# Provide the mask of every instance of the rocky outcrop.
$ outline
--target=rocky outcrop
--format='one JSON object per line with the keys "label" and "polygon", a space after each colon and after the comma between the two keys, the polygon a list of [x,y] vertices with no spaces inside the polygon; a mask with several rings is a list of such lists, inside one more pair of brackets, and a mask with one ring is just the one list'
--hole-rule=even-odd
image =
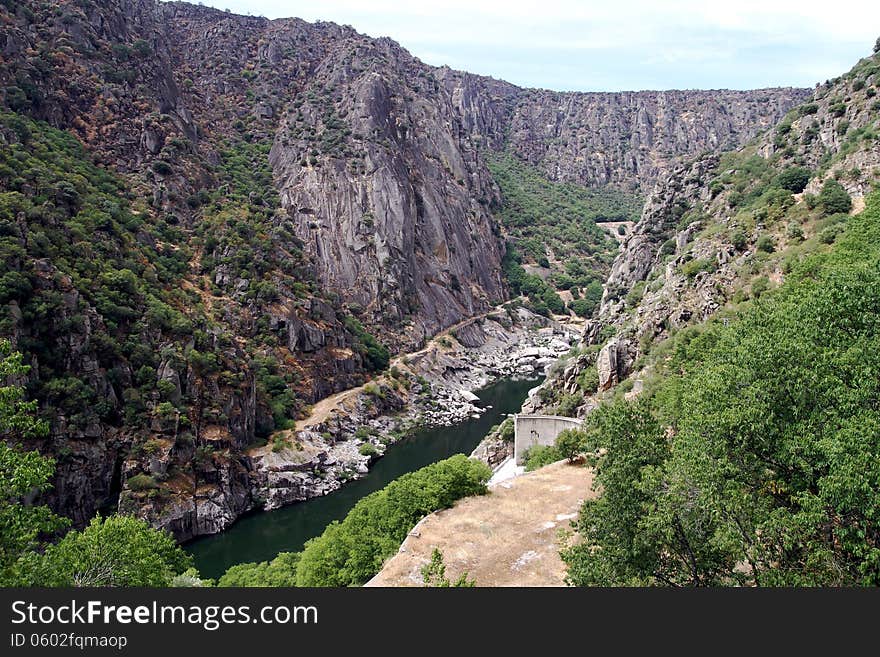
{"label": "rocky outcrop", "polygon": [[489,467],[494,469],[502,464],[513,456],[514,450],[514,444],[512,440],[504,440],[496,434],[490,434],[483,439],[470,455],[470,457],[486,463]]}
{"label": "rocky outcrop", "polygon": [[789,109],[809,96],[809,90],[787,88],[743,91],[720,90],[704,91],[656,91],[609,93],[559,93],[533,90],[524,98],[510,122],[511,148],[521,158],[540,167],[552,179],[578,182],[588,185],[609,184],[648,192],[657,179],[677,163],[706,151],[717,152],[736,148],[778,122]]}
{"label": "rocky outcrop", "polygon": [[[836,179],[853,199],[853,212],[862,207],[861,198],[880,174],[880,144],[874,136],[879,127],[877,94],[880,89],[880,54],[864,59],[845,75],[818,86],[809,101],[787,113],[778,125],[726,159],[710,153],[677,167],[658,181],[635,228],[624,241],[610,271],[598,317],[587,323],[580,348],[587,352],[546,382],[544,397],[552,399],[560,394],[584,393],[587,403],[579,408],[580,415],[589,411],[600,394],[629,378],[634,387],[627,395],[637,394],[642,387],[636,369],[644,365],[653,346],[687,327],[713,318],[720,309],[732,306],[784,281],[786,272],[785,250],[792,249],[791,261],[802,257],[803,241],[826,229],[822,209],[815,209],[815,196],[829,179]],[[794,167],[806,169],[809,180],[802,193],[780,188],[779,175]],[[591,369],[598,375],[598,395],[580,388],[577,380]],[[834,241],[833,232],[820,241]]]}
{"label": "rocky outcrop", "polygon": [[[395,331],[406,347],[503,299],[498,232],[488,208],[498,196],[478,149],[508,149],[554,179],[647,190],[658,176],[685,156],[735,147],[774,123],[807,92],[791,89],[594,93],[565,93],[519,88],[502,81],[424,65],[388,38],[370,39],[348,27],[290,19],[270,20],[181,3],[131,0],[122,3],[94,2],[81,11],[67,6],[64,19],[41,35],[50,48],[67,37],[79,46],[64,75],[41,75],[22,64],[19,72],[45,96],[35,111],[55,125],[72,128],[114,169],[135,174],[160,209],[197,222],[199,214],[180,201],[216,183],[211,168],[232,137],[272,143],[273,183],[321,284],[364,312],[368,323]],[[25,28],[9,32],[7,50],[18,54],[40,45]],[[170,174],[155,161],[176,164]]]}
{"label": "rocky outcrop", "polygon": [[598,373],[598,391],[605,391],[620,383],[628,374],[633,363],[629,353],[629,341],[615,338],[606,343],[600,351],[596,360],[596,366]]}
{"label": "rocky outcrop", "polygon": [[[613,263],[605,285],[600,316],[606,317],[614,313],[612,306],[621,304],[622,300],[635,284],[644,280],[656,265],[664,247],[675,248],[672,244],[666,244],[680,228],[679,223],[686,212],[697,203],[707,200],[710,192],[704,187],[708,174],[718,166],[718,155],[705,155],[692,162],[678,166],[658,183],[644,206],[640,219],[622,243],[620,252]],[[686,243],[696,226],[687,226],[676,242]]]}

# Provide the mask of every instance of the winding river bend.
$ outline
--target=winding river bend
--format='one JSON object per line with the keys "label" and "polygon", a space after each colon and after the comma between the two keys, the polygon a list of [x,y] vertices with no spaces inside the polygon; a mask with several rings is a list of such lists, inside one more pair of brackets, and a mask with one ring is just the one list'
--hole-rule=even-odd
{"label": "winding river bend", "polygon": [[373,464],[368,474],[361,479],[351,482],[331,494],[268,512],[258,512],[244,517],[225,532],[195,540],[183,547],[194,556],[196,566],[203,577],[217,578],[229,567],[242,562],[263,561],[273,558],[281,551],[299,552],[307,540],[319,535],[330,522],[342,519],[359,499],[383,487],[397,477],[458,453],[471,453],[492,426],[500,422],[507,414],[518,412],[530,389],[538,385],[540,379],[518,380],[504,379],[476,392],[480,400],[479,405],[488,409],[478,418],[470,419],[456,425],[421,430],[392,446],[386,455]]}

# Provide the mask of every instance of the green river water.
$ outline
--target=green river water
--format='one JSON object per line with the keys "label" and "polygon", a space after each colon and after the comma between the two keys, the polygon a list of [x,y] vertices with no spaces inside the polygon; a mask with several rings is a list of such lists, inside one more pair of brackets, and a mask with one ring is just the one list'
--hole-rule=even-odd
{"label": "green river water", "polygon": [[519,380],[503,379],[477,392],[480,407],[489,407],[479,418],[467,420],[454,426],[420,430],[389,448],[387,454],[376,462],[362,479],[350,482],[328,495],[267,512],[258,512],[245,516],[224,532],[192,541],[183,547],[193,555],[197,567],[203,577],[217,578],[229,567],[237,563],[268,560],[283,551],[300,551],[307,540],[321,534],[330,521],[342,519],[359,499],[383,487],[397,477],[458,453],[470,453],[493,425],[499,423],[507,414],[518,412],[530,389],[539,384],[539,379]]}

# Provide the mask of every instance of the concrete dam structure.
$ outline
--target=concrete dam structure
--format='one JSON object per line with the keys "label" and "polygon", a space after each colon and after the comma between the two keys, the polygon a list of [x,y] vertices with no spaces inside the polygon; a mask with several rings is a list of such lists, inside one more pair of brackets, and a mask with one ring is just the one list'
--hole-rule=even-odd
{"label": "concrete dam structure", "polygon": [[514,442],[514,461],[517,466],[524,465],[524,453],[531,447],[537,445],[550,446],[554,444],[559,433],[566,429],[575,429],[581,427],[581,420],[573,418],[560,416],[518,414],[513,416],[515,433]]}

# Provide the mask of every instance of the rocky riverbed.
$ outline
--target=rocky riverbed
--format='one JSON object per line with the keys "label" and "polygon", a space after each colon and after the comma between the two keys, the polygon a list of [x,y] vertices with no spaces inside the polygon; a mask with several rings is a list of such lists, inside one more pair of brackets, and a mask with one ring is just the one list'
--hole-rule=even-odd
{"label": "rocky riverbed", "polygon": [[580,338],[577,330],[537,315],[522,307],[493,313],[466,324],[429,344],[426,348],[397,360],[388,375],[368,384],[342,402],[321,422],[304,431],[292,432],[253,452],[255,493],[266,510],[327,493],[367,473],[370,464],[397,441],[421,426],[449,426],[482,412],[474,391],[500,378],[533,376],[543,373]]}
{"label": "rocky riverbed", "polygon": [[305,428],[277,432],[265,445],[249,449],[243,457],[213,458],[213,465],[200,481],[182,480],[170,496],[142,501],[139,512],[157,526],[164,527],[181,540],[222,531],[244,513],[257,508],[269,510],[329,493],[366,474],[371,464],[391,446],[416,429],[425,426],[449,426],[483,412],[473,392],[500,378],[540,376],[580,338],[579,330],[514,306],[500,309],[460,325],[431,341],[420,351],[395,359],[387,374],[339,396],[338,403]]}

